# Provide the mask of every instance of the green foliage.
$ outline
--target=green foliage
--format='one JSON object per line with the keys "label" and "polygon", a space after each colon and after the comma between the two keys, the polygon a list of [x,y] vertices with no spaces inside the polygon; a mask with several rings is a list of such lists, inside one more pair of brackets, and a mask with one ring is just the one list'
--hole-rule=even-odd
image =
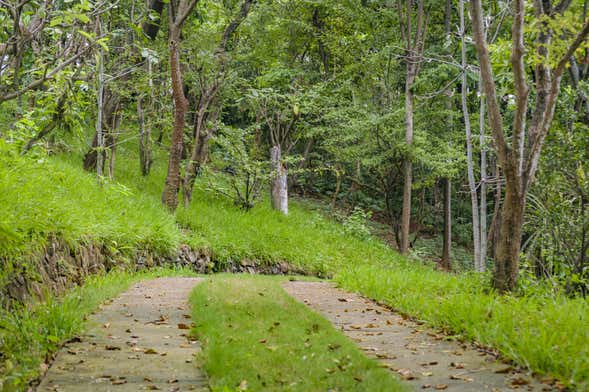
{"label": "green foliage", "polygon": [[[235,129],[231,127],[224,127],[213,139],[214,156],[218,158],[216,164],[222,166],[222,172],[226,175],[221,179],[215,179],[217,173],[213,170],[209,170],[207,174],[214,179],[210,182],[212,189],[231,198],[235,204],[247,211],[253,208],[263,186],[270,179],[267,160],[259,158],[259,153],[252,142],[254,135],[250,130]],[[228,183],[229,187],[220,187],[224,182]]]}
{"label": "green foliage", "polygon": [[242,276],[228,277],[217,276],[198,285],[192,295],[193,319],[197,326],[193,331],[204,344],[201,357],[213,391],[236,390],[246,385],[248,390],[288,391],[320,391],[331,390],[354,391],[396,391],[404,389],[388,370],[382,368],[373,360],[368,360],[351,341],[334,329],[330,322],[287,295],[279,286],[281,279]]}
{"label": "green foliage", "polygon": [[372,215],[371,211],[365,211],[357,206],[349,215],[344,218],[342,225],[345,233],[359,238],[365,240],[369,239],[371,236],[371,232],[367,224]]}

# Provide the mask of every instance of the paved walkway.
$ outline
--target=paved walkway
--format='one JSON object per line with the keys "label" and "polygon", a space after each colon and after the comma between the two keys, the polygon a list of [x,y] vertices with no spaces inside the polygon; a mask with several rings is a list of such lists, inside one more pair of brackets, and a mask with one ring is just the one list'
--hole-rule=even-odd
{"label": "paved walkway", "polygon": [[207,379],[195,363],[194,355],[200,351],[200,344],[187,336],[191,327],[190,311],[188,297],[192,289],[202,279],[194,278],[160,278],[137,283],[130,289],[89,317],[89,327],[81,338],[69,343],[61,350],[37,389],[39,391],[68,392],[72,391],[121,392],[149,390],[176,391],[208,391]]}
{"label": "paved walkway", "polygon": [[482,391],[512,391],[516,389],[524,391],[534,391],[553,390],[552,386],[543,384],[505,364],[496,361],[494,357],[469,345],[447,340],[444,336],[406,319],[382,306],[360,296],[343,291],[326,282],[286,282],[282,285],[288,293],[320,313],[328,319],[345,334],[357,342],[367,355],[378,359],[383,365],[398,373],[399,377],[417,390]]}

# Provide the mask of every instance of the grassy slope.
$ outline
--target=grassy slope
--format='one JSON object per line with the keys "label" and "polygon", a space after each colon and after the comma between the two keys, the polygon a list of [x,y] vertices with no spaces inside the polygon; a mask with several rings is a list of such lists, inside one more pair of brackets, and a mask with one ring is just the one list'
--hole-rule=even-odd
{"label": "grassy slope", "polygon": [[94,241],[122,250],[142,247],[162,254],[176,249],[182,234],[177,229],[173,216],[162,209],[156,199],[118,184],[107,184],[101,187],[93,176],[68,163],[44,157],[34,160],[21,158],[4,145],[0,144],[0,226],[0,257],[7,259],[29,254],[43,246],[49,233],[74,244],[84,241]]}
{"label": "grassy slope", "polygon": [[[500,298],[488,292],[488,281],[474,275],[448,275],[408,261],[376,240],[361,240],[345,234],[340,225],[295,203],[291,204],[291,213],[287,218],[270,210],[264,200],[249,214],[238,210],[229,202],[206,190],[206,179],[198,179],[191,207],[177,213],[177,221],[192,230],[189,240],[192,245],[209,249],[220,261],[237,260],[245,257],[271,262],[286,260],[312,271],[334,274],[337,281],[346,288],[359,291],[430,323],[497,348],[505,355],[537,372],[552,374],[565,383],[585,387],[589,381],[589,305],[584,300],[554,299],[540,297]],[[122,205],[130,204],[129,210],[143,209],[154,215],[144,221],[148,235],[143,230],[134,232],[148,244],[158,236],[150,224],[160,222],[159,231],[166,246],[172,246],[182,237],[179,231],[173,224],[173,218],[158,206],[166,163],[160,150],[152,175],[146,178],[139,177],[135,153],[121,145],[119,152],[117,179],[129,187],[133,195],[124,197]],[[117,227],[108,227],[110,218],[120,213],[116,203],[97,204],[108,211],[96,217],[106,237],[115,229],[120,237],[129,228],[141,226],[128,223],[141,218],[148,213],[130,211]],[[87,176],[86,191],[77,193],[75,181],[62,185],[51,180],[43,184],[50,192],[55,187],[71,188],[74,195],[90,200],[72,216],[87,214],[105,191],[92,186],[92,179]],[[82,176],[77,159],[71,166],[65,162],[44,164],[51,169],[58,167],[69,176]],[[57,209],[49,211],[32,202],[22,213],[28,214],[29,209],[39,209],[51,217],[44,221],[51,227],[56,212],[68,215],[55,203]],[[71,203],[74,210],[77,201],[64,191],[63,201]],[[44,168],[36,169],[27,166],[19,171],[37,170],[41,178]],[[33,193],[36,188],[34,184],[24,183],[24,187]],[[122,236],[133,243],[133,230]],[[65,227],[83,233],[76,225]],[[113,187],[115,196],[119,194],[118,187]],[[143,200],[145,205],[132,204]],[[10,203],[12,198],[3,198]],[[22,224],[15,218],[17,226]]]}
{"label": "grassy slope", "polygon": [[10,311],[0,310],[0,391],[7,392],[25,390],[28,383],[38,377],[44,360],[57,350],[61,344],[81,332],[86,316],[106,300],[114,297],[138,280],[161,276],[180,275],[190,275],[189,271],[181,270],[155,269],[149,272],[133,273],[121,271],[114,271],[106,275],[87,278],[85,286],[73,288],[60,300],[50,298],[45,302],[26,307],[17,308]]}
{"label": "grassy slope", "polygon": [[392,376],[391,372],[380,367],[375,361],[367,359],[351,341],[334,329],[328,321],[287,295],[279,286],[280,279],[266,277],[218,276],[197,286],[191,298],[196,326],[194,331],[204,343],[202,358],[214,390],[233,390],[240,385],[248,385],[248,390],[285,391],[391,391],[402,390],[400,383]]}

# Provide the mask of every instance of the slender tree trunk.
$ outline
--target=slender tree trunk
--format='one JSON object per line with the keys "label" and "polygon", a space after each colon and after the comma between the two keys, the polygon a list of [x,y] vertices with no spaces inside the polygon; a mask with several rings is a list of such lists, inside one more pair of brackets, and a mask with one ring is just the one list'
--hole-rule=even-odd
{"label": "slender tree trunk", "polygon": [[480,157],[480,174],[481,178],[480,193],[480,250],[481,272],[486,271],[487,249],[487,170],[487,161],[485,135],[485,105],[484,96],[479,86],[480,100],[479,125]]}
{"label": "slender tree trunk", "polygon": [[[443,235],[442,261],[441,266],[443,269],[448,271],[452,269],[451,260],[452,232],[451,197],[452,196],[451,189],[452,186],[450,178],[442,178],[443,192],[443,222],[444,226]],[[445,19],[444,17],[445,32],[448,40],[451,36],[452,0],[446,0],[445,7]],[[445,103],[448,114],[448,126],[451,132],[452,131],[454,122],[452,113],[453,105],[452,97],[453,93],[450,87],[446,92],[446,98]]]}
{"label": "slender tree trunk", "polygon": [[459,12],[460,14],[461,52],[462,78],[461,95],[461,99],[466,138],[467,156],[467,169],[468,181],[471,199],[472,221],[473,242],[474,252],[474,267],[477,272],[482,272],[481,253],[480,225],[478,199],[474,174],[473,150],[472,139],[472,131],[469,111],[468,110],[468,83],[467,70],[466,47],[465,31],[464,8],[464,0],[460,0]]}
{"label": "slender tree trunk", "polygon": [[180,167],[183,148],[183,142],[185,122],[185,117],[188,107],[188,102],[184,94],[181,70],[179,45],[180,45],[180,26],[170,26],[170,39],[169,43],[170,57],[170,68],[172,83],[172,93],[174,104],[174,122],[170,150],[168,168],[165,184],[162,196],[162,202],[172,211],[176,209],[178,204],[178,193],[180,185]]}
{"label": "slender tree trunk", "polygon": [[105,142],[104,144],[103,123],[102,124],[104,107],[103,103],[104,83],[104,59],[103,50],[99,49],[97,57],[98,74],[97,83],[97,108],[96,131],[97,152],[96,163],[96,173],[99,178],[103,176],[104,158],[104,150]]}
{"label": "slender tree trunk", "polygon": [[144,98],[138,96],[137,103],[137,108],[139,123],[139,147],[140,169],[143,176],[147,176],[149,174],[152,162],[151,133],[151,127],[145,124],[145,115],[142,103]]}
{"label": "slender tree trunk", "polygon": [[[401,222],[401,237],[400,252],[407,255],[410,245],[410,227],[412,188],[412,162],[410,157],[406,157],[404,164],[404,176],[403,199]],[[412,88],[415,77],[413,60],[408,59],[407,64],[407,78],[405,88],[405,140],[407,145],[411,146],[413,142],[414,123],[413,122],[413,112],[414,100]]]}
{"label": "slender tree trunk", "polygon": [[451,222],[452,222],[451,211],[451,181],[449,178],[445,178],[442,180],[443,186],[444,221],[443,244],[442,261],[442,265],[441,265],[444,270],[451,270],[451,231],[452,227]]}
{"label": "slender tree trunk", "polygon": [[287,173],[282,161],[280,145],[275,145],[270,149],[272,171],[271,192],[271,202],[272,208],[277,210],[286,215],[288,214],[288,196]]}

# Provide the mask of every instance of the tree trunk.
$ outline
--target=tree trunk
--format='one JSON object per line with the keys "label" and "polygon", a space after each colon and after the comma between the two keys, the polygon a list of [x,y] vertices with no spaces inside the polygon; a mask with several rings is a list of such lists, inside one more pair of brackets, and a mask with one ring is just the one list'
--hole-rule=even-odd
{"label": "tree trunk", "polygon": [[442,261],[441,266],[443,269],[448,271],[451,270],[451,229],[452,225],[451,208],[451,181],[449,178],[445,178],[442,180],[443,184],[444,221],[443,244]]}
{"label": "tree trunk", "polygon": [[271,202],[272,208],[281,212],[286,215],[288,214],[288,197],[287,174],[286,169],[282,163],[281,152],[281,148],[279,145],[275,145],[270,149],[272,171],[271,188]]}
{"label": "tree trunk", "polygon": [[188,102],[184,94],[180,62],[180,53],[179,49],[180,39],[180,26],[170,26],[170,40],[169,44],[170,52],[170,68],[172,83],[172,93],[174,104],[174,122],[170,150],[168,168],[162,199],[163,204],[173,211],[177,208],[178,202],[178,194],[180,183],[180,166],[183,147],[183,142],[185,121],[185,117],[188,107]]}
{"label": "tree trunk", "polygon": [[137,108],[139,124],[139,147],[140,169],[143,176],[147,176],[149,174],[152,162],[151,135],[151,127],[145,125],[145,119],[144,110],[142,104],[143,98],[138,96],[137,101]]}
{"label": "tree trunk", "polygon": [[103,129],[103,116],[104,104],[103,100],[104,86],[104,61],[103,50],[100,48],[97,59],[98,72],[97,85],[97,107],[96,130],[96,146],[97,150],[96,165],[96,173],[99,178],[103,176],[104,158],[104,145],[105,147]]}
{"label": "tree trunk", "polygon": [[472,142],[472,131],[467,99],[468,91],[468,84],[466,54],[465,23],[464,18],[464,0],[460,0],[460,4],[459,8],[460,18],[461,50],[462,79],[461,94],[461,99],[464,122],[466,139],[467,155],[467,171],[469,188],[471,200],[472,220],[473,245],[474,249],[474,267],[477,272],[482,272],[483,270],[481,259],[481,249],[480,226],[478,199],[474,174],[473,149]]}
{"label": "tree trunk", "polygon": [[[403,200],[401,223],[401,237],[400,252],[407,255],[410,245],[410,224],[411,208],[412,186],[412,162],[410,157],[406,157],[404,164],[404,177]],[[415,77],[413,60],[408,59],[407,64],[408,69],[405,90],[405,142],[410,146],[413,141],[413,133],[414,129],[413,118],[413,110],[414,100],[412,88]]]}
{"label": "tree trunk", "polygon": [[183,201],[185,206],[188,206],[192,198],[192,193],[195,180],[205,164],[208,158],[208,144],[211,134],[211,130],[206,129],[203,123],[201,116],[197,115],[195,127],[197,127],[196,135],[192,149],[190,159],[186,168],[185,178],[183,184]]}
{"label": "tree trunk", "polygon": [[505,192],[505,198],[503,203],[497,243],[495,250],[495,271],[493,279],[493,286],[501,293],[513,290],[516,286],[519,266],[520,248],[523,223],[523,217],[525,205],[525,196],[519,195],[512,187],[507,186]]}
{"label": "tree trunk", "polygon": [[480,95],[479,130],[480,154],[480,176],[481,180],[480,191],[480,248],[481,273],[486,270],[487,250],[487,170],[487,161],[485,139],[485,105],[484,96],[480,90]]}

